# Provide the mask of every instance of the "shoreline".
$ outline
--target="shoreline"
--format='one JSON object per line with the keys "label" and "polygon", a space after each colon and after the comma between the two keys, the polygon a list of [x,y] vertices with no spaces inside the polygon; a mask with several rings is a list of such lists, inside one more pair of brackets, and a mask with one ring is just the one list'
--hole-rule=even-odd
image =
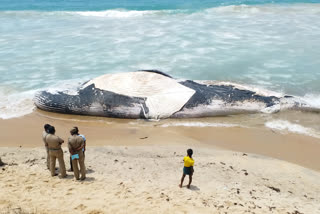
{"label": "shoreline", "polygon": [[63,147],[66,147],[69,131],[74,126],[78,126],[81,133],[85,135],[87,139],[87,146],[146,146],[155,145],[164,146],[187,145],[202,148],[217,148],[240,152],[256,154],[279,159],[303,166],[315,170],[320,171],[320,158],[318,154],[320,150],[320,139],[308,136],[293,134],[284,134],[263,128],[223,127],[162,127],[146,122],[142,122],[138,124],[131,124],[133,120],[70,115],[45,112],[40,110],[35,110],[34,112],[23,117],[6,120],[0,120],[0,128],[3,134],[0,147],[13,147],[32,148],[44,146],[40,135],[46,122],[56,127],[56,134],[65,140]]}

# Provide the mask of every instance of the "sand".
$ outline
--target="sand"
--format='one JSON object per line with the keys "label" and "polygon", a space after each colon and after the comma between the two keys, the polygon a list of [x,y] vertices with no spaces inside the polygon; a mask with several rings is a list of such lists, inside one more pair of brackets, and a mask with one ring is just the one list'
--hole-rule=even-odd
{"label": "sand", "polygon": [[[1,136],[0,149],[0,158],[6,165],[0,167],[0,213],[172,213],[320,213],[320,176],[319,139],[300,135],[289,134],[285,135],[259,128],[253,130],[239,127],[198,127],[164,127],[147,124],[143,121],[137,125],[128,120],[122,120],[62,115],[36,111],[31,114],[21,118],[0,121]],[[67,140],[69,129],[76,124],[82,133],[86,135],[88,142],[86,154],[87,179],[81,182],[75,181],[72,173],[68,172],[68,178],[51,177],[45,165],[45,152],[41,138],[41,133],[44,122],[56,126],[57,134]],[[181,177],[183,164],[182,160],[188,148],[194,148],[195,172],[191,189],[186,188],[188,178],[186,177],[183,189],[178,187]],[[65,164],[69,167],[67,148],[63,145]]]}
{"label": "sand", "polygon": [[[196,162],[194,178],[191,188],[187,189],[186,187],[180,188],[178,186],[182,170],[182,161],[185,151],[185,146],[107,146],[103,147],[90,147],[86,153],[87,179],[82,182],[75,182],[71,173],[64,179],[49,176],[49,171],[45,169],[45,158],[43,148],[25,149],[5,148],[0,154],[9,164],[0,170],[0,210],[13,212],[18,210],[34,213],[226,213],[320,213],[320,181],[318,172],[285,162],[257,155],[212,149],[196,148],[194,158]],[[67,161],[67,153],[64,157]]]}
{"label": "sand", "polygon": [[221,148],[234,151],[254,153],[287,161],[320,171],[320,139],[298,134],[282,134],[276,131],[259,127],[252,129],[236,127],[162,127],[157,123],[152,123],[144,121],[137,123],[133,120],[103,118],[99,117],[91,117],[50,113],[39,110],[34,111],[36,112],[23,117],[7,120],[0,120],[1,139],[0,146],[13,147],[32,148],[42,146],[41,133],[45,123],[53,124],[56,128],[56,134],[64,139],[68,138],[70,129],[74,126],[78,126],[81,132],[87,137],[89,146],[103,146],[107,145],[122,146],[147,145],[183,145],[187,144],[215,148]]}

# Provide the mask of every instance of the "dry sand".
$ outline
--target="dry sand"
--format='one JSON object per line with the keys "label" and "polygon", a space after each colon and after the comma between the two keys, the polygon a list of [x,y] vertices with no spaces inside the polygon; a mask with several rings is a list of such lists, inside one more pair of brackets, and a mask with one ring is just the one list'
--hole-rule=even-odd
{"label": "dry sand", "polygon": [[[0,167],[0,213],[146,213],[320,213],[320,158],[318,154],[320,150],[319,139],[293,134],[284,135],[263,129],[229,128],[160,127],[155,125],[139,126],[133,125],[127,120],[108,120],[90,117],[70,116],[37,111],[24,117],[8,120],[0,120],[1,137],[0,148],[0,157],[7,165]],[[88,140],[88,148],[86,153],[87,179],[82,182],[75,182],[70,171],[66,180],[51,176],[45,165],[45,152],[41,138],[43,123],[50,123],[56,127],[58,135],[67,140],[69,129],[76,124]],[[195,170],[194,179],[190,190],[185,187],[180,189],[178,185],[181,177],[183,164],[182,159],[189,147],[194,148]],[[64,145],[66,167],[69,166],[67,149]]]}
{"label": "dry sand", "polygon": [[71,173],[64,179],[49,176],[49,171],[45,169],[45,157],[43,148],[26,149],[2,148],[0,155],[10,164],[0,170],[0,210],[14,212],[19,211],[35,213],[320,213],[320,176],[318,172],[285,162],[257,155],[203,148],[196,148],[194,158],[196,162],[194,178],[191,189],[178,187],[183,165],[182,160],[185,153],[185,146],[108,146],[104,147],[90,147],[86,153],[87,179],[82,182],[75,182]]}

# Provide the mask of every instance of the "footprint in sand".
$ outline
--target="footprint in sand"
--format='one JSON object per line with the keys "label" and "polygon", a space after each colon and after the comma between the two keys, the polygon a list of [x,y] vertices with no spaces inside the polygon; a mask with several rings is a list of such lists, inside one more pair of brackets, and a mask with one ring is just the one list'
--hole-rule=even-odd
{"label": "footprint in sand", "polygon": [[27,190],[30,190],[34,188],[32,186],[28,186],[24,188]]}
{"label": "footprint in sand", "polygon": [[75,208],[74,209],[83,211],[84,210],[88,207],[82,204],[81,204],[79,205]]}
{"label": "footprint in sand", "polygon": [[208,201],[204,200],[203,199],[202,204],[206,207],[210,207],[208,203]]}
{"label": "footprint in sand", "polygon": [[102,214],[105,213],[99,210],[91,210],[93,211],[89,211],[88,214]]}

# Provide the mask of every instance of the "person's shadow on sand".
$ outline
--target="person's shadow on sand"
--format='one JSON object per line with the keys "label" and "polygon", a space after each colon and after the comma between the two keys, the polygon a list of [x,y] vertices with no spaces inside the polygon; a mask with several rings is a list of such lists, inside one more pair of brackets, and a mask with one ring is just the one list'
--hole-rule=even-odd
{"label": "person's shadow on sand", "polygon": [[[188,189],[194,191],[198,191],[201,189],[199,188],[198,187],[194,185],[190,185],[190,189],[189,187]],[[181,187],[186,187],[187,188],[187,185],[185,185]]]}
{"label": "person's shadow on sand", "polygon": [[196,186],[192,185],[191,185],[190,186],[189,190],[195,191],[199,191],[201,189]]}
{"label": "person's shadow on sand", "polygon": [[[80,182],[90,182],[95,180],[95,178],[93,177],[86,177],[85,180],[77,180]],[[74,175],[68,174],[67,177],[63,178],[64,179],[70,180],[74,180]],[[59,178],[61,178],[60,175]]]}
{"label": "person's shadow on sand", "polygon": [[86,172],[86,174],[90,174],[96,172],[92,169],[87,169]]}
{"label": "person's shadow on sand", "polygon": [[86,177],[86,179],[81,182],[88,182],[95,181],[95,178],[93,177]]}

